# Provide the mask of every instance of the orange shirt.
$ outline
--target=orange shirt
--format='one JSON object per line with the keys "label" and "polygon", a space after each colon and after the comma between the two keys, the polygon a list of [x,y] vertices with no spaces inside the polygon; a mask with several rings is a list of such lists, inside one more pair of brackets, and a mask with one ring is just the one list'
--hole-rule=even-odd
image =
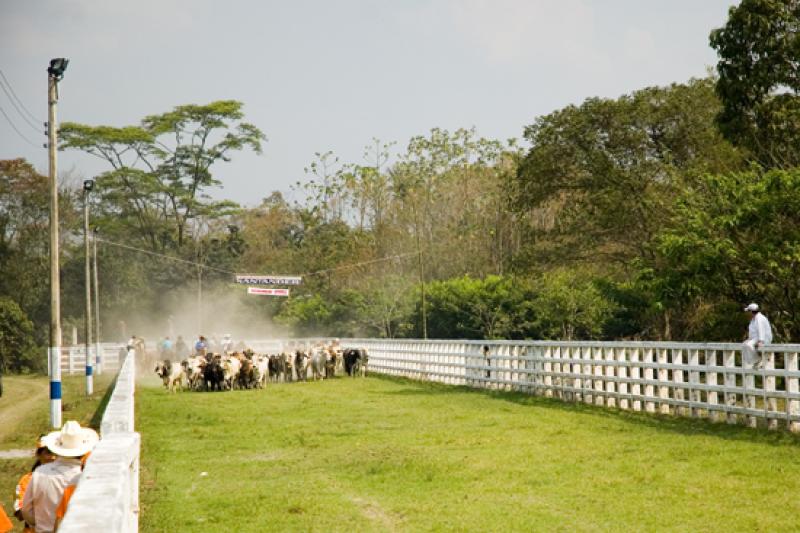
{"label": "orange shirt", "polygon": [[20,511],[22,507],[22,504],[25,492],[32,477],[32,472],[28,472],[22,476],[19,480],[17,485],[15,489],[15,499],[13,503],[14,512]]}
{"label": "orange shirt", "polygon": [[69,502],[72,496],[76,489],[76,485],[69,485],[64,489],[64,494],[56,510],[56,519],[59,523],[63,519],[66,513]]}
{"label": "orange shirt", "polygon": [[0,533],[5,533],[9,532],[13,529],[13,525],[1,505],[0,508]]}

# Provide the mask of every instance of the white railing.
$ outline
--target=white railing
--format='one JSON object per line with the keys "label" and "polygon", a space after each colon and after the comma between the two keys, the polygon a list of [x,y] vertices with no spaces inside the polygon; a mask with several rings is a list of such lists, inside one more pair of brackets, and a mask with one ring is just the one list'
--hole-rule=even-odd
{"label": "white railing", "polygon": [[769,429],[786,428],[794,432],[800,431],[800,373],[797,368],[800,345],[771,345],[763,350],[764,369],[755,369],[741,365],[741,344],[729,343],[595,342],[389,340],[365,339],[341,339],[343,347],[363,347],[369,350],[369,371],[378,373],[464,386],[525,392],[563,400],[636,411],[708,418],[733,424],[741,422],[755,428],[761,420]]}
{"label": "white railing", "polygon": [[70,503],[59,533],[80,533],[91,531],[114,533],[138,532],[140,435],[134,431],[134,405],[135,377],[134,352],[129,350],[117,377],[117,381],[101,422],[101,439],[92,452]]}
{"label": "white railing", "polygon": [[[94,364],[96,373],[107,372],[117,372],[122,364],[126,350],[126,345],[123,343],[101,343],[97,345],[90,346],[90,355],[94,357],[93,364],[98,361],[96,355],[98,351],[98,345],[100,354],[99,361],[99,365]],[[64,346],[61,350],[61,370],[63,375],[84,375],[86,361],[85,352],[85,345],[79,345],[77,346]]]}

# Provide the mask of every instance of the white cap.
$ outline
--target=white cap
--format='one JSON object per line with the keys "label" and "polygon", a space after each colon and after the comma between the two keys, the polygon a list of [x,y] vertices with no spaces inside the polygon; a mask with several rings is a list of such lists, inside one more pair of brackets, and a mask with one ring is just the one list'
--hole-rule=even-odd
{"label": "white cap", "polygon": [[751,303],[743,310],[752,312],[756,312],[760,309],[759,308],[758,304],[754,303]]}

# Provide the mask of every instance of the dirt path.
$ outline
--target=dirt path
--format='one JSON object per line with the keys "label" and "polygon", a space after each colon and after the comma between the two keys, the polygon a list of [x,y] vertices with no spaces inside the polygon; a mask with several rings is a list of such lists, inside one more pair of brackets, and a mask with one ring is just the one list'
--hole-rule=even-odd
{"label": "dirt path", "polygon": [[17,433],[19,428],[31,414],[33,410],[41,409],[45,406],[49,392],[49,380],[45,377],[4,376],[4,392],[0,402],[0,448],[9,436]]}

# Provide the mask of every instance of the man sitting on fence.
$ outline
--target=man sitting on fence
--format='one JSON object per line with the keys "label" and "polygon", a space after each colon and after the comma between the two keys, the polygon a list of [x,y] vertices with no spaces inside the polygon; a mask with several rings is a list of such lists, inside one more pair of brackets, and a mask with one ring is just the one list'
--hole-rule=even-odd
{"label": "man sitting on fence", "polygon": [[55,529],[56,510],[62,499],[67,486],[76,483],[81,473],[81,464],[80,457],[92,450],[99,439],[97,433],[89,428],[82,428],[77,421],[69,421],[64,424],[62,430],[50,433],[42,439],[42,443],[56,456],[56,460],[40,467],[34,472],[24,496],[21,512],[26,522],[34,526],[37,533],[52,533]]}
{"label": "man sitting on fence", "polygon": [[751,317],[748,329],[748,338],[743,344],[742,352],[743,358],[743,366],[752,365],[753,368],[758,368],[763,366],[763,359],[756,349],[772,343],[772,333],[771,326],[768,319],[759,310],[759,306],[755,303],[750,303],[744,310],[750,313]]}

